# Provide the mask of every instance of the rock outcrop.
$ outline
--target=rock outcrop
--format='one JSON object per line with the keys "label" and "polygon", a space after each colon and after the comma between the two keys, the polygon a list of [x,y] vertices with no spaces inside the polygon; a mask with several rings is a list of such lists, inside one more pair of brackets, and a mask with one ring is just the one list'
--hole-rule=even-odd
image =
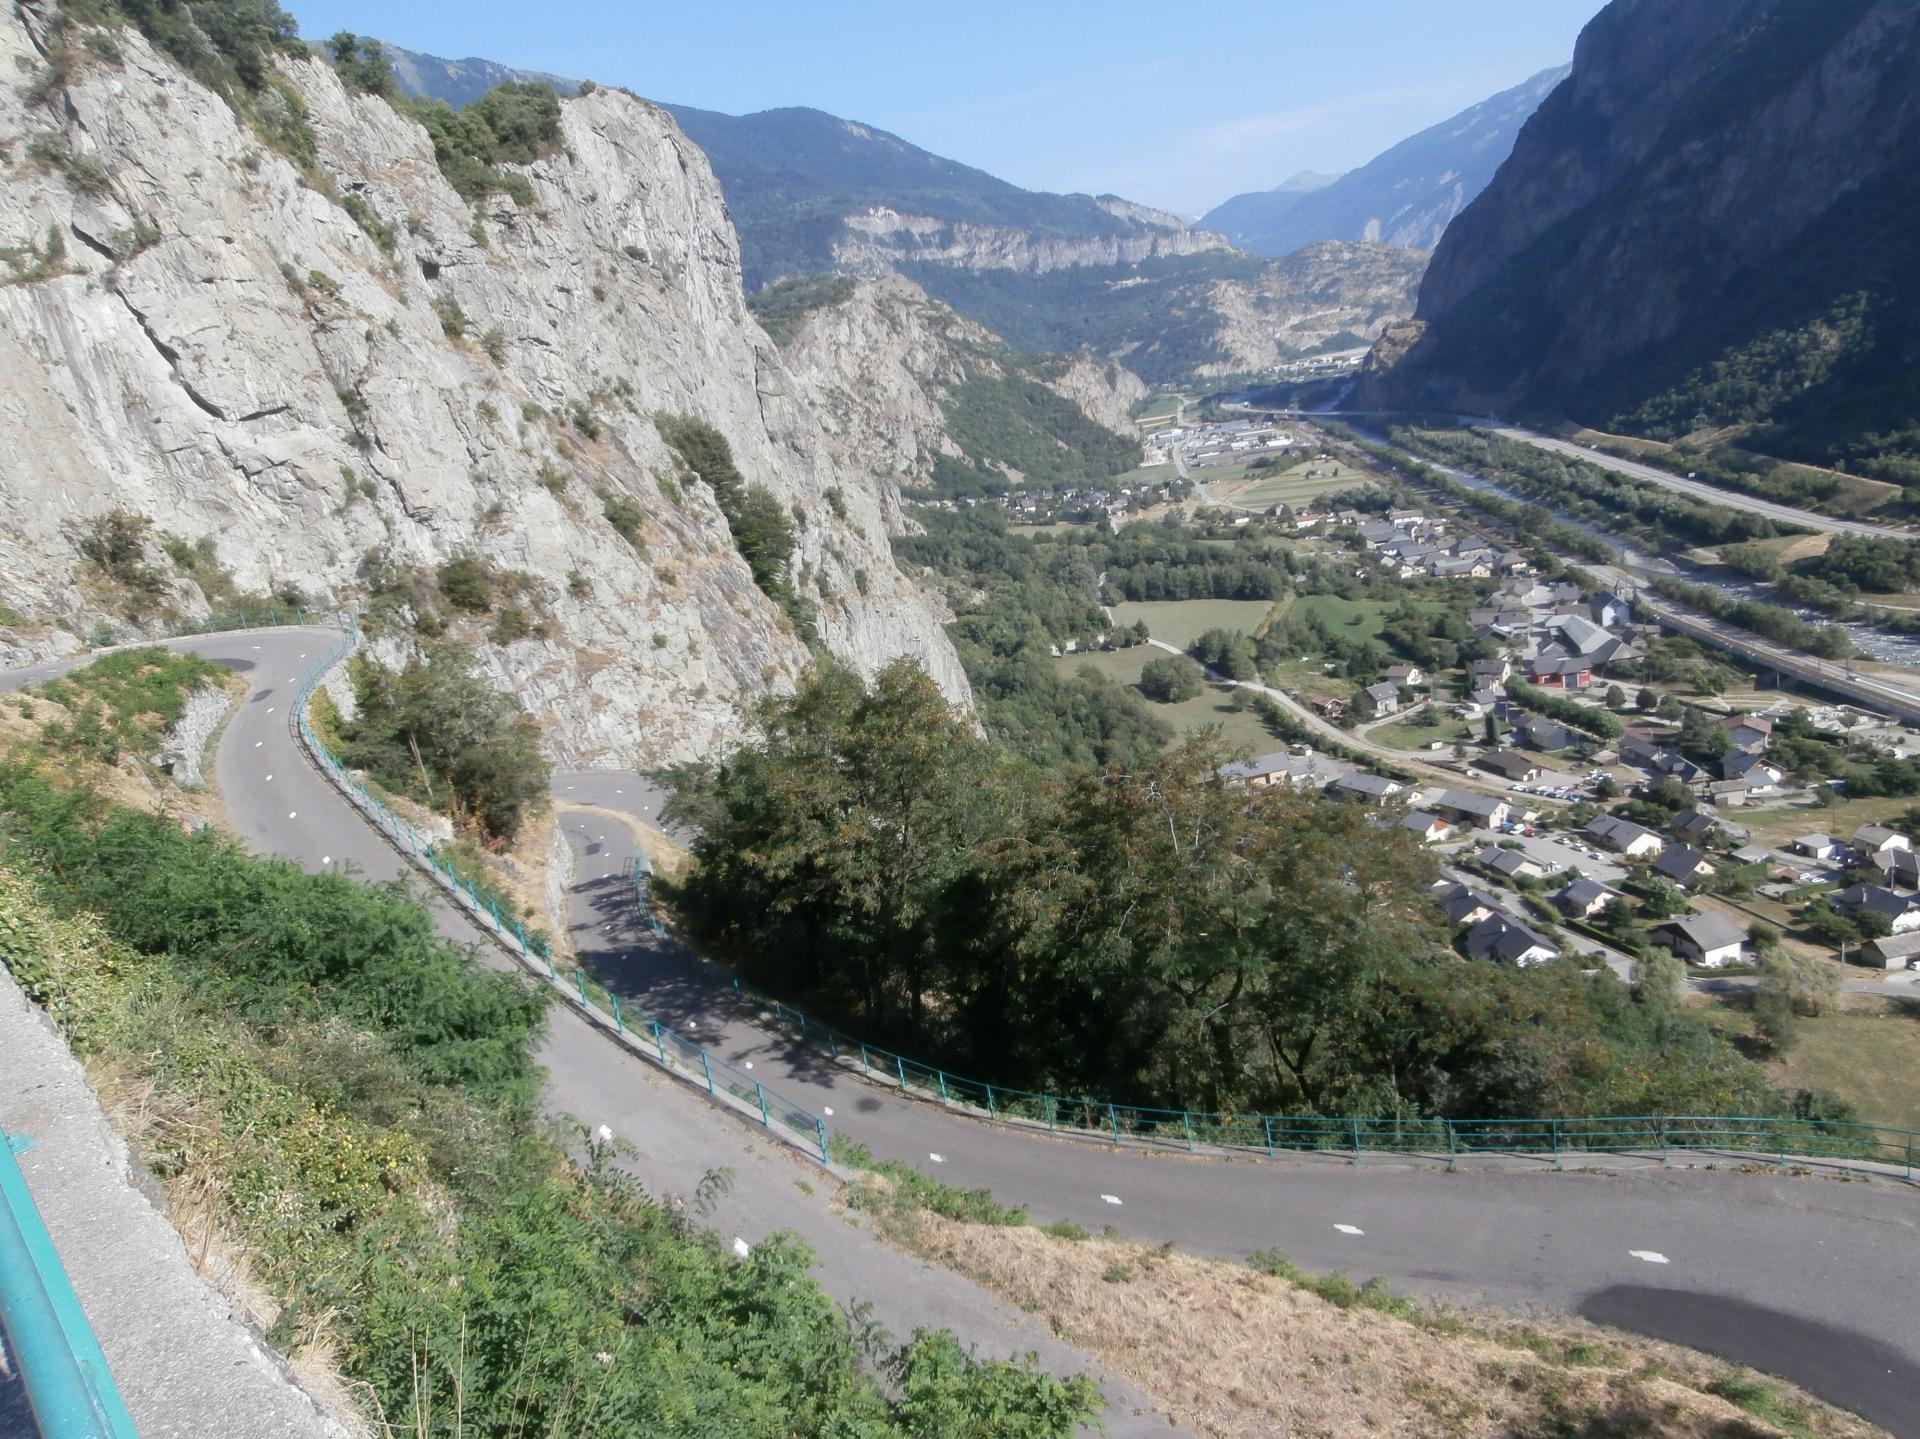
{"label": "rock outcrop", "polygon": [[812,410],[829,436],[836,464],[847,470],[864,469],[883,492],[927,480],[935,456],[963,457],[966,451],[952,436],[943,399],[950,389],[974,377],[999,378],[1013,371],[1057,392],[1098,425],[1126,436],[1137,434],[1129,410],[1146,395],[1146,386],[1119,364],[1086,356],[1016,356],[991,332],[962,317],[902,276],[887,273],[859,280],[843,299],[816,308],[795,324],[781,348]]}
{"label": "rock outcrop", "polygon": [[[555,754],[574,762],[651,763],[699,754],[739,733],[739,707],[794,681],[809,654],[784,612],[757,588],[706,485],[681,481],[654,417],[694,415],[725,435],[746,480],[772,489],[795,518],[794,574],[829,651],[864,672],[904,653],[920,659],[951,697],[967,699],[966,682],[934,611],[894,567],[887,534],[900,523],[897,494],[868,467],[841,472],[799,380],[744,306],[737,239],[705,157],[658,107],[606,90],[561,102],[562,147],[525,167],[530,206],[496,193],[471,206],[443,178],[425,131],[380,98],[350,94],[323,62],[281,57],[278,77],[298,100],[315,149],[305,164],[264,143],[223,100],[123,27],[110,47],[68,46],[56,74],[45,19],[17,6],[0,24],[0,247],[13,276],[0,290],[0,422],[10,442],[0,473],[0,586],[14,615],[83,631],[112,607],[110,585],[82,550],[114,511],[152,522],[142,558],[184,615],[207,608],[198,579],[223,568],[242,592],[294,585],[319,602],[353,601],[374,553],[389,567],[428,566],[467,553],[524,575],[547,633],[485,646],[493,670],[546,723]],[[202,550],[207,567],[171,571],[156,542],[163,533]]]}
{"label": "rock outcrop", "polygon": [[1096,202],[1098,208],[1120,222],[1113,234],[1058,235],[1015,226],[985,224],[903,212],[881,205],[842,216],[843,232],[832,248],[835,264],[854,270],[873,270],[901,264],[936,264],[976,270],[1003,269],[1037,274],[1068,267],[1134,264],[1150,259],[1229,249],[1221,236],[1190,228],[1166,213],[1108,198]]}

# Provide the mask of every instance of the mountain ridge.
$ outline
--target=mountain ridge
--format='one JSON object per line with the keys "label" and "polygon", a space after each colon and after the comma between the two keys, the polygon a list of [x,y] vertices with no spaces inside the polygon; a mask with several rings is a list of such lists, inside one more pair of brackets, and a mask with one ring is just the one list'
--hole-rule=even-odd
{"label": "mountain ridge", "polygon": [[1305,191],[1295,185],[1298,175],[1273,189],[1234,196],[1200,217],[1199,226],[1222,234],[1235,246],[1260,255],[1279,256],[1321,240],[1347,240],[1431,250],[1451,221],[1490,181],[1526,119],[1568,72],[1567,65],[1548,69],[1392,146],[1362,166]]}
{"label": "mountain ridge", "polygon": [[1900,0],[1838,0],[1819,7],[1755,0],[1702,8],[1669,0],[1613,0],[1580,34],[1572,75],[1532,116],[1494,180],[1447,231],[1424,279],[1413,323],[1384,341],[1361,388],[1374,404],[1528,411],[1671,440],[1699,430],[1742,429],[1761,451],[1920,484],[1920,277],[1910,259],[1914,194],[1920,193],[1920,10]]}

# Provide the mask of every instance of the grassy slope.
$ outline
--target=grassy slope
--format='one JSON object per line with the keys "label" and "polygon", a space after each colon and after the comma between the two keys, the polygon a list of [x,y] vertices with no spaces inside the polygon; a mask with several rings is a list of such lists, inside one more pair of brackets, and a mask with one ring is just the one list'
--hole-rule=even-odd
{"label": "grassy slope", "polygon": [[[1146,701],[1150,713],[1174,726],[1177,737],[1212,724],[1220,726],[1227,744],[1246,748],[1256,753],[1268,753],[1283,747],[1251,711],[1237,712],[1228,707],[1227,698],[1231,692],[1227,686],[1208,685],[1199,697],[1174,705]],[[1119,684],[1136,685],[1144,664],[1155,658],[1166,658],[1166,652],[1144,644],[1120,651],[1063,656],[1053,662],[1062,677],[1074,675],[1082,665],[1089,665]]]}

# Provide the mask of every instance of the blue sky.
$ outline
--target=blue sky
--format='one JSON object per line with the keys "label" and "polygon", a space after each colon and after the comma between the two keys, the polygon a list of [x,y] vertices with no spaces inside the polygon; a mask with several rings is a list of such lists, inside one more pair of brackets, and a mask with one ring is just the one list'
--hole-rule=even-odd
{"label": "blue sky", "polygon": [[1192,215],[1241,190],[1265,188],[1302,169],[1341,171],[1462,108],[1570,57],[1579,30],[1602,0],[1222,0],[1199,8],[1127,0],[976,0],[934,7],[914,0],[647,5],[581,0],[478,6],[446,0],[285,0],[309,39],[348,29],[447,57],[475,56],[629,87],[649,98],[735,112],[807,104],[895,132],[915,144],[1030,188],[1115,194]]}

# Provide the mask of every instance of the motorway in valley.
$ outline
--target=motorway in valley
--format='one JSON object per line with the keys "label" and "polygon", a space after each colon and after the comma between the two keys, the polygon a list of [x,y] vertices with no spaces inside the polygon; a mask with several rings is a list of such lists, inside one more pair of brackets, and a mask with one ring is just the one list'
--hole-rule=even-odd
{"label": "motorway in valley", "polygon": [[[558,773],[554,799],[579,871],[569,894],[572,936],[582,960],[632,1007],[646,1011],[765,1081],[881,1155],[1029,1208],[1037,1223],[1064,1218],[1230,1260],[1275,1247],[1308,1269],[1383,1276],[1397,1291],[1578,1314],[1703,1349],[1789,1378],[1903,1436],[1920,1436],[1920,1332],[1911,1322],[1920,1265],[1920,1193],[1898,1181],[1782,1172],[1769,1165],[1700,1169],[1627,1159],[1593,1172],[1555,1172],[1550,1161],[1492,1157],[1448,1171],[1418,1158],[1186,1156],[990,1125],[866,1081],[790,1040],[734,997],[723,973],[638,923],[629,878],[637,825],[657,824],[660,792],[632,773]],[[902,1336],[915,1324],[946,1325],[990,1353],[1036,1349],[1055,1370],[1092,1369],[1116,1402],[1107,1422],[1115,1436],[1171,1432],[1150,1402],[1058,1341],[1031,1318],[956,1276],[890,1249],[831,1209],[821,1169],[610,1042],[566,1005],[555,1005],[543,1050],[550,1108],[611,1129],[629,1148],[624,1161],[654,1193],[690,1193],[704,1172],[725,1165],[738,1177],[710,1222],[751,1244],[780,1229],[796,1231],[820,1254],[822,1284],[842,1302],[869,1301],[885,1327]],[[204,636],[175,643],[240,670],[249,689],[220,736],[213,771],[234,832],[254,851],[283,855],[312,870],[351,870],[377,880],[404,872],[404,861],[319,774],[294,736],[291,708],[298,677],[338,636],[307,627]],[[508,961],[450,904],[434,899],[442,928],[503,967]],[[0,676],[0,688],[31,682],[70,664]]]}

